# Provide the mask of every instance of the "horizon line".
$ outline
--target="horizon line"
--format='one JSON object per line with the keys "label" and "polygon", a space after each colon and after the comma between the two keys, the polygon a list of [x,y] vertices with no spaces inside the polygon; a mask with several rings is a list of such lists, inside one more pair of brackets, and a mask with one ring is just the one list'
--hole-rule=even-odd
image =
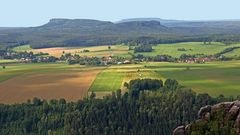
{"label": "horizon line", "polygon": [[124,18],[117,21],[101,19],[93,18],[68,18],[54,17],[49,19],[47,19],[49,20],[45,23],[39,25],[31,26],[0,26],[0,28],[20,28],[37,27],[48,23],[52,20],[54,19],[58,19],[75,20],[88,20],[103,21],[115,23],[119,23],[120,22],[121,24],[121,21],[125,21],[133,19],[157,19],[169,21],[177,21],[194,22],[207,22],[224,21],[240,21],[240,19],[169,19],[157,17],[141,17],[125,18],[124,20]]}

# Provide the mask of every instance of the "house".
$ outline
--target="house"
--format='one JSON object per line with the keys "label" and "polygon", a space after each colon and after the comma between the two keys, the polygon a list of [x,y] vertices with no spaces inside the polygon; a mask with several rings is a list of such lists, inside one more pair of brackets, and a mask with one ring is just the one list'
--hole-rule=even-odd
{"label": "house", "polygon": [[203,63],[211,61],[209,58],[205,57],[206,58],[195,58],[194,61],[196,63]]}
{"label": "house", "polygon": [[130,64],[130,61],[128,60],[124,60],[124,62],[122,63],[126,64]]}

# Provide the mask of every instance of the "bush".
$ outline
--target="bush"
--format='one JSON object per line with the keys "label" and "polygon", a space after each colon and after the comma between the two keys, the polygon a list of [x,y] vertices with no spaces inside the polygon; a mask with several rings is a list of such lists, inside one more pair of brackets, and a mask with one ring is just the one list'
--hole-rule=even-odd
{"label": "bush", "polygon": [[152,52],[152,50],[153,50],[151,45],[141,45],[139,46],[134,48],[134,53],[141,52]]}

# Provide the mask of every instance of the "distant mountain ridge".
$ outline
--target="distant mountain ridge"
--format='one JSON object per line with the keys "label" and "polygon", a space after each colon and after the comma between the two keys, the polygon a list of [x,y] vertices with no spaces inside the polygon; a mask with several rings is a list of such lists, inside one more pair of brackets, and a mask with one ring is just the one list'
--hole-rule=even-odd
{"label": "distant mountain ridge", "polygon": [[186,22],[182,20],[172,20],[168,19],[154,18],[131,18],[129,19],[124,19],[117,22],[116,23],[130,22],[137,21],[158,21],[162,23],[164,26],[164,24],[173,23],[182,22]]}
{"label": "distant mountain ridge", "polygon": [[189,20],[173,20],[169,19],[153,18],[132,18],[128,19],[124,19],[117,22],[118,23],[126,22],[139,21],[157,21],[161,22],[161,24],[166,26],[169,27],[222,27],[237,26],[235,25],[240,26],[240,20],[236,19],[236,20],[204,20],[193,20],[195,21]]}
{"label": "distant mountain ridge", "polygon": [[47,23],[41,26],[36,27],[20,28],[0,28],[0,46],[14,46],[27,43],[30,44],[34,48],[50,47],[61,46],[82,46],[99,45],[114,44],[134,42],[149,43],[165,43],[189,41],[201,41],[210,36],[216,36],[236,35],[240,35],[240,21],[236,20],[224,21],[202,21],[202,22],[174,20],[167,20],[156,18],[139,18],[127,19],[117,22],[103,21],[87,19],[61,19],[52,19]]}

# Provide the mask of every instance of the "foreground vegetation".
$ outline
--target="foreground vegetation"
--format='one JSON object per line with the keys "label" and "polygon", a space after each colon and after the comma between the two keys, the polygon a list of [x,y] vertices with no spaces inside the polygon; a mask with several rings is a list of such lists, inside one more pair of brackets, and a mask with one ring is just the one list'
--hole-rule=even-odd
{"label": "foreground vegetation", "polygon": [[[188,123],[196,118],[196,114],[199,108],[207,104],[212,104],[228,100],[234,100],[232,99],[227,99],[222,96],[214,99],[207,94],[201,94],[197,95],[192,91],[177,85],[177,87],[168,87],[171,86],[176,86],[176,82],[173,85],[172,81],[166,81],[163,85],[159,85],[153,89],[150,87],[144,87],[150,89],[143,91],[135,86],[131,88],[130,93],[121,94],[120,90],[113,94],[102,99],[95,99],[95,94],[93,93],[87,98],[76,102],[66,103],[65,99],[46,101],[35,98],[27,103],[15,105],[0,105],[0,134],[67,134],[71,135],[82,134],[156,134],[169,135],[176,126]],[[137,96],[134,91],[138,91]],[[144,84],[143,80],[140,84]],[[128,84],[133,86],[135,84]],[[153,81],[157,83],[158,81]]]}

